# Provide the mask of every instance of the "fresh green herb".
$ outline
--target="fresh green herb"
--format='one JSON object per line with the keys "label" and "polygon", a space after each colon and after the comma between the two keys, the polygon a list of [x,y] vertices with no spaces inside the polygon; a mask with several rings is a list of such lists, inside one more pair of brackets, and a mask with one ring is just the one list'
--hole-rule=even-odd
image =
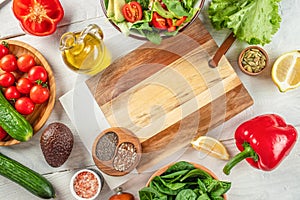
{"label": "fresh green herb", "polygon": [[271,42],[271,37],[277,32],[280,27],[281,17],[278,12],[279,2],[282,0],[212,0],[209,6],[208,13],[214,28],[219,29],[226,28],[231,29],[237,38],[250,44],[259,44],[263,45]]}
{"label": "fresh green herb", "polygon": [[161,176],[157,176],[153,178],[149,185],[149,187],[145,187],[140,190],[139,193],[140,200],[180,200],[214,200],[223,199],[223,195],[229,190],[231,186],[230,182],[221,181],[214,179],[211,175],[204,171],[200,169],[195,168],[192,164],[184,161],[180,161],[169,167]]}

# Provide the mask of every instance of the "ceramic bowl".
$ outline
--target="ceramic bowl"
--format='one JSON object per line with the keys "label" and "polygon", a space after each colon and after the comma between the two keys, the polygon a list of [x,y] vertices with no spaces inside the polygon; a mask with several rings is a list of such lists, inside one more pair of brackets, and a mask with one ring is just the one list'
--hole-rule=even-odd
{"label": "ceramic bowl", "polygon": [[[195,7],[199,8],[199,9],[195,14],[191,20],[191,21],[188,22],[184,24],[181,27],[178,31],[179,32],[181,32],[185,30],[188,26],[192,24],[192,23],[199,15],[203,7],[205,0],[197,0],[196,4],[195,2]],[[138,39],[143,40],[147,40],[145,36],[143,36],[140,34],[136,32],[130,31],[129,36]],[[106,1],[108,0],[100,0],[100,3],[103,11],[106,17],[108,18],[107,14]],[[109,20],[112,25],[119,31],[122,32],[120,28],[111,20]],[[164,38],[169,37],[162,34],[161,37]]]}
{"label": "ceramic bowl", "polygon": [[[162,175],[168,168],[174,164],[176,163],[171,163],[159,169],[153,174],[151,176],[148,180],[146,186],[149,186],[150,183],[154,177]],[[192,162],[188,162],[191,163],[196,168],[200,169],[206,172],[211,175],[214,179],[219,180],[219,179],[212,171],[205,167],[199,164]],[[227,200],[227,197],[225,193],[223,196],[225,200]]]}
{"label": "ceramic bowl", "polygon": [[241,71],[248,75],[249,75],[253,76],[258,75],[264,71],[268,65],[269,59],[267,52],[262,48],[258,46],[250,46],[242,50],[238,58],[238,64]]}
{"label": "ceramic bowl", "polygon": [[89,169],[84,169],[77,171],[72,177],[70,183],[70,190],[73,196],[78,200],[93,200],[97,198],[98,197],[103,186],[103,180],[101,176],[93,170]]}
{"label": "ceramic bowl", "polygon": [[[56,93],[56,86],[54,76],[51,68],[49,64],[42,54],[37,50],[33,47],[26,43],[20,41],[12,40],[5,40],[8,44],[10,53],[11,53],[18,57],[25,54],[29,54],[33,56],[37,65],[43,66],[46,70],[48,74],[48,85],[50,92],[50,97],[45,103],[41,104],[36,104],[33,112],[29,115],[25,116],[26,120],[32,125],[33,130],[33,134],[37,133],[42,127],[45,123],[49,117],[53,109],[55,101]],[[20,142],[10,137],[6,137],[3,141],[0,141],[0,146],[8,146],[20,143]]]}

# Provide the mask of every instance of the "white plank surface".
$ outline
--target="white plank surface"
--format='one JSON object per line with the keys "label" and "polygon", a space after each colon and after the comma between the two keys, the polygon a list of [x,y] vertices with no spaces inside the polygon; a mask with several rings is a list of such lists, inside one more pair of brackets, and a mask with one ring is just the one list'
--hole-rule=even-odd
{"label": "white plank surface", "polygon": [[[106,43],[120,34],[104,17],[98,0],[60,0],[65,10],[65,16],[55,34],[45,37],[37,37],[24,34],[11,11],[11,1],[0,9],[0,38],[15,37],[11,39],[24,41],[37,49],[46,57],[53,69],[55,75],[57,87],[57,97],[55,107],[46,125],[55,121],[63,122],[73,130],[75,138],[74,148],[68,161],[62,167],[56,168],[49,167],[43,157],[39,143],[40,134],[43,129],[28,142],[9,147],[0,147],[2,153],[45,175],[53,184],[57,192],[57,199],[66,200],[73,199],[69,190],[69,181],[74,172],[84,167],[95,167],[89,153],[79,137],[77,128],[71,121],[63,108],[59,98],[71,90],[88,77],[79,75],[67,69],[61,58],[58,48],[59,38],[64,32],[81,30],[90,23],[95,23],[101,26],[104,32]],[[186,150],[181,159],[195,161],[204,165],[216,173],[221,179],[231,181],[232,187],[228,194],[228,199],[237,200],[243,199],[250,200],[270,200],[277,199],[292,200],[299,199],[300,193],[299,189],[300,183],[300,156],[299,140],[290,154],[277,169],[271,172],[265,172],[254,169],[245,162],[238,165],[229,176],[223,174],[222,169],[226,162],[208,156],[195,151],[190,148]],[[284,117],[287,122],[294,125],[300,132],[300,107],[299,102],[300,96],[299,89],[284,93],[280,93],[270,78],[270,67],[261,75],[257,77],[251,77],[244,74],[239,70],[236,63],[238,54],[248,44],[236,41],[226,55],[254,100],[254,105],[250,108],[214,130],[211,130],[208,134],[223,141],[232,156],[238,152],[234,144],[233,135],[235,128],[242,122],[262,113],[277,113]],[[264,47],[270,55],[271,63],[283,52],[299,49],[300,45],[299,35],[300,27],[297,20],[300,16],[300,2],[296,0],[282,0],[280,10],[282,17],[281,28],[273,38],[273,42]],[[0,199],[22,200],[37,199],[20,187],[0,176]],[[137,191],[145,184],[152,171],[135,177],[123,185],[124,190],[132,192],[138,200]],[[229,31],[216,31],[211,26],[207,14],[207,6],[210,1],[206,1],[204,9],[200,17],[218,44],[222,43]],[[108,44],[114,58],[120,56],[118,44]],[[103,190],[100,199],[106,200],[113,193],[106,185]],[[128,48],[134,48],[138,42],[128,38]]]}

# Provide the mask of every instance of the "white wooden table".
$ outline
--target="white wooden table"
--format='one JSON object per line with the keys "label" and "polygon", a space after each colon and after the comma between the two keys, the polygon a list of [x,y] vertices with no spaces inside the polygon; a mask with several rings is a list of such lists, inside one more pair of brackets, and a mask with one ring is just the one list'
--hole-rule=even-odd
{"label": "white wooden table", "polygon": [[[81,168],[95,167],[90,154],[85,148],[74,125],[70,120],[58,99],[88,77],[79,75],[67,69],[61,58],[58,48],[60,35],[68,31],[76,31],[81,30],[90,23],[96,23],[103,29],[106,42],[110,48],[114,59],[119,56],[118,46],[110,44],[115,38],[122,37],[107,20],[103,14],[98,0],[61,0],[65,13],[64,18],[60,24],[58,29],[53,35],[45,37],[37,37],[24,34],[12,12],[11,1],[0,6],[0,39],[11,39],[23,41],[38,49],[45,57],[52,67],[55,76],[57,88],[57,97],[54,109],[44,128],[28,142],[8,147],[0,147],[1,152],[42,174],[53,183],[57,194],[57,199],[68,200],[73,199],[69,189],[69,182],[73,174]],[[298,141],[290,154],[275,171],[267,172],[259,171],[249,166],[247,162],[242,162],[233,169],[231,175],[227,176],[222,173],[222,169],[226,162],[200,153],[188,148],[180,159],[198,162],[210,169],[221,179],[231,181],[233,186],[228,193],[228,199],[237,200],[243,199],[270,200],[276,199],[293,200],[300,198],[299,182],[300,176],[300,152]],[[270,67],[261,75],[257,77],[251,77],[244,74],[239,70],[236,63],[238,54],[247,44],[236,41],[226,55],[242,81],[254,100],[254,105],[214,130],[211,130],[208,134],[221,140],[226,146],[231,156],[238,153],[234,142],[233,135],[235,128],[242,122],[260,114],[269,113],[276,113],[284,117],[287,122],[294,125],[299,132],[300,124],[300,94],[298,89],[284,93],[280,93],[273,83],[270,76]],[[40,134],[47,125],[56,121],[64,123],[73,131],[75,138],[74,148],[67,162],[59,168],[52,168],[45,161],[39,144]],[[298,21],[300,14],[300,3],[296,0],[282,0],[280,10],[282,17],[281,28],[274,37],[272,43],[264,46],[265,50],[270,54],[271,64],[282,53],[300,48],[300,28]],[[0,176],[0,199],[21,200],[38,199],[14,183]],[[207,15],[207,7],[210,1],[206,1],[203,11],[199,16],[219,46],[229,33],[227,30],[217,31],[212,28]],[[146,182],[152,172],[148,172],[135,177],[122,186],[124,190],[133,193],[138,200],[137,192]],[[99,198],[106,200],[114,193],[105,185]],[[129,43],[127,48],[131,50],[143,42],[128,38]]]}

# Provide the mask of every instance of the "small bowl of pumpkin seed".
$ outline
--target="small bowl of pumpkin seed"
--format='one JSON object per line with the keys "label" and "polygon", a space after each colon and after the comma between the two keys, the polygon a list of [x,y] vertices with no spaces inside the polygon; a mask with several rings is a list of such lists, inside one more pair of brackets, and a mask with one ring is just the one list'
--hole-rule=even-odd
{"label": "small bowl of pumpkin seed", "polygon": [[257,75],[261,73],[268,65],[268,62],[269,60],[267,52],[262,48],[258,46],[250,46],[241,51],[238,60],[238,64],[241,70],[245,73],[249,75]]}

